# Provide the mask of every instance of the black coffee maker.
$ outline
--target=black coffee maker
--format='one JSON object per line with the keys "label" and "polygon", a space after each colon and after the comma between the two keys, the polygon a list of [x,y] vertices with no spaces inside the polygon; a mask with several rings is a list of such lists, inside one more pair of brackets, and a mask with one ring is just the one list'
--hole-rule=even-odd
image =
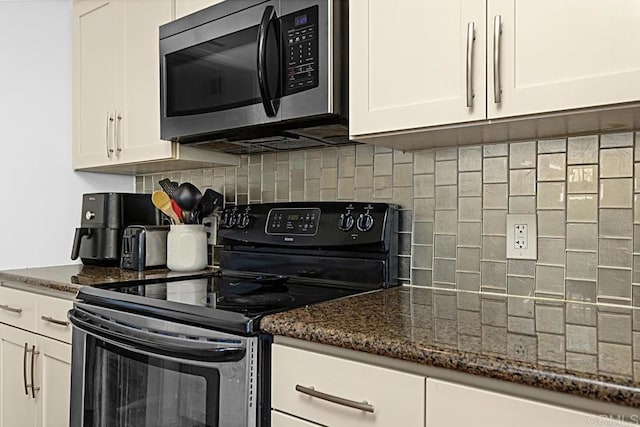
{"label": "black coffee maker", "polygon": [[76,229],[71,256],[72,261],[80,257],[84,265],[118,266],[120,262],[121,244],[124,229],[130,225],[160,225],[160,215],[151,200],[151,195],[145,194],[113,193],[92,193],[83,195],[81,227]]}

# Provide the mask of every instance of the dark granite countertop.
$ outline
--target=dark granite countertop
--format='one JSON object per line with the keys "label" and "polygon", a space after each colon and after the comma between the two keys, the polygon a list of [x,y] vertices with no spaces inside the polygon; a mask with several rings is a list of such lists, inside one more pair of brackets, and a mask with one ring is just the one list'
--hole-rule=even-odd
{"label": "dark granite countertop", "polygon": [[267,316],[261,321],[261,328],[270,334],[290,337],[463,372],[636,408],[640,408],[640,309],[551,300],[407,287],[402,287],[342,299]]}
{"label": "dark granite countertop", "polygon": [[216,271],[211,268],[195,272],[174,272],[167,269],[156,269],[137,272],[139,271],[126,270],[115,267],[109,267],[89,266],[80,264],[10,270],[0,271],[0,281],[6,281],[36,287],[40,287],[55,291],[75,293],[83,286],[97,286],[120,282],[130,282],[133,286],[137,282],[143,281],[147,283],[162,282],[169,280],[177,280],[194,277],[207,277]]}

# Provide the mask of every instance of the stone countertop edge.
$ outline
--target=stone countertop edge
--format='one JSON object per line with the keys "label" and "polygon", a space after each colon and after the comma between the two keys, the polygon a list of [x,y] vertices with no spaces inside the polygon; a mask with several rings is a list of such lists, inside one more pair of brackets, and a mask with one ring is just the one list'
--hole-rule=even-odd
{"label": "stone countertop edge", "polygon": [[546,366],[540,366],[493,356],[466,352],[448,348],[424,345],[404,340],[378,336],[357,332],[352,332],[328,321],[319,321],[312,324],[296,319],[296,313],[306,308],[302,308],[266,316],[261,321],[261,330],[268,333],[372,354],[434,367],[449,369],[461,372],[538,388],[640,409],[640,388],[631,381],[619,378],[585,373],[576,373]]}
{"label": "stone countertop edge", "polygon": [[4,272],[0,270],[0,281],[8,281],[28,285],[34,287],[40,287],[62,292],[71,293],[76,294],[80,288],[87,285],[82,285],[69,283],[65,283],[52,280],[46,280]]}

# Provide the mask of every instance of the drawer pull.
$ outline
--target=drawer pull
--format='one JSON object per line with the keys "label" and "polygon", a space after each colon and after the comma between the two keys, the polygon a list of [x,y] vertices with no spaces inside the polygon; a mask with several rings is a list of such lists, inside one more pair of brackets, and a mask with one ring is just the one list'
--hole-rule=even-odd
{"label": "drawer pull", "polygon": [[47,322],[67,327],[71,323],[68,321],[58,320],[48,316],[41,316],[41,319]]}
{"label": "drawer pull", "polygon": [[367,412],[374,413],[374,406],[370,404],[366,401],[359,402],[335,396],[315,390],[314,386],[308,387],[302,386],[300,385],[296,385],[295,390],[301,393],[327,401],[352,408],[360,410]]}
{"label": "drawer pull", "polygon": [[0,305],[0,309],[7,311],[9,311],[15,313],[22,313],[23,310],[21,308],[17,308],[11,307],[8,305]]}

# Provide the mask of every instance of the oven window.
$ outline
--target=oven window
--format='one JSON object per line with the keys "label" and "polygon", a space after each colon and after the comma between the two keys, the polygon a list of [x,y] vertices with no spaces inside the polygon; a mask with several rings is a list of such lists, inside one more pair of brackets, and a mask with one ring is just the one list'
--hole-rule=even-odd
{"label": "oven window", "polygon": [[260,103],[261,99],[258,81],[257,58],[259,25],[252,27],[175,52],[165,56],[166,83],[166,113],[168,117],[206,113],[235,108]]}
{"label": "oven window", "polygon": [[87,335],[87,355],[85,376],[84,409],[84,427],[214,427],[218,427],[219,388],[220,376],[218,370],[179,363],[138,354],[110,344]]}

